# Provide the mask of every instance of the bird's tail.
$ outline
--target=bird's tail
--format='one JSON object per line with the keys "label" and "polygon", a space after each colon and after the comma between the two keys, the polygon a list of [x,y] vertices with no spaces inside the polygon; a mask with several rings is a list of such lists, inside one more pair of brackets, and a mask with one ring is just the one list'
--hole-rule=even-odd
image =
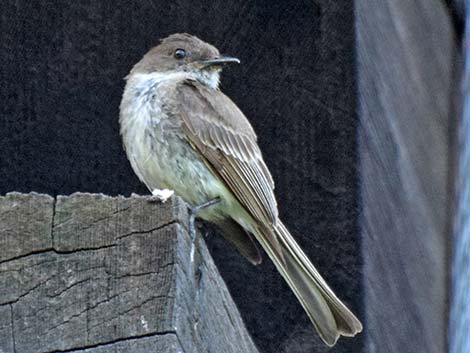
{"label": "bird's tail", "polygon": [[272,239],[272,230],[263,230],[261,235],[257,237],[261,244],[268,254],[281,274],[295,294],[308,315],[323,341],[329,346],[333,346],[336,342],[340,335],[351,337],[362,331],[362,324],[356,317],[335,295],[295,241],[280,220],[274,231],[280,245],[276,246],[267,239]]}

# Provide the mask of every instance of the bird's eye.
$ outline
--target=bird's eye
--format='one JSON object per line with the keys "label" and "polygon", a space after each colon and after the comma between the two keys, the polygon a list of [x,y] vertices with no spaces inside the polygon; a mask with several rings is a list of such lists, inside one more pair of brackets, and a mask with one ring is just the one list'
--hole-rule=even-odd
{"label": "bird's eye", "polygon": [[184,49],[178,48],[180,49],[176,49],[174,53],[174,57],[177,59],[181,59],[185,57],[186,55],[186,51]]}

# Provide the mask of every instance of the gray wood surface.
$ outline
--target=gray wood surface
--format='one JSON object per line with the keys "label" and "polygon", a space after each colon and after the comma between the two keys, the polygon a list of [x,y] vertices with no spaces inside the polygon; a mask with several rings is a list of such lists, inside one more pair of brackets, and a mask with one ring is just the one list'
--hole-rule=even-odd
{"label": "gray wood surface", "polygon": [[0,245],[1,251],[0,274],[0,353],[30,353],[67,351],[106,352],[182,352],[186,353],[227,352],[257,352],[233,302],[208,252],[203,240],[191,241],[187,233],[187,213],[184,203],[176,197],[164,204],[148,203],[146,197],[134,196],[129,198],[77,193],[70,196],[60,196],[55,200],[48,195],[10,193],[0,199]]}
{"label": "gray wood surface", "polygon": [[452,287],[449,334],[450,353],[470,353],[470,8],[468,4],[466,10],[466,19],[464,39],[464,56],[463,79],[461,88],[462,98],[462,110],[460,114],[458,141],[458,166],[456,192],[456,205],[452,268]]}
{"label": "gray wood surface", "polygon": [[[1,241],[0,262],[1,262],[25,255],[30,253],[43,251],[52,247],[51,229],[52,225],[53,205],[54,200],[51,197],[36,195],[38,197],[22,197],[18,195],[18,197],[11,198],[6,202],[0,203],[0,227]],[[29,222],[22,221],[23,218],[29,219]]]}
{"label": "gray wood surface", "polygon": [[388,0],[384,1],[356,0],[357,46],[360,130],[359,135],[360,175],[362,212],[360,221],[364,262],[364,277],[366,313],[366,351],[381,353],[395,352],[406,353],[426,352],[435,353],[447,352],[447,258],[449,247],[450,190],[453,183],[451,176],[451,136],[453,77],[456,58],[456,43],[453,26],[444,2],[437,0]]}

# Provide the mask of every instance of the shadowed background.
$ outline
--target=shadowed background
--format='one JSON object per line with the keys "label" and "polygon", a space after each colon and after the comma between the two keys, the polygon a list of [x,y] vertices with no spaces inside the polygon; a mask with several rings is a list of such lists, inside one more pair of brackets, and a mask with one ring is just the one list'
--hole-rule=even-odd
{"label": "shadowed background", "polygon": [[[360,254],[357,232],[356,136],[353,1],[251,1],[212,1],[204,4],[187,1],[59,1],[35,2],[21,1],[2,1],[0,8],[0,195],[10,191],[36,191],[54,195],[85,191],[114,195],[147,192],[132,171],[123,151],[119,134],[118,109],[124,84],[123,78],[148,49],[157,44],[159,39],[175,32],[189,32],[217,46],[222,52],[240,58],[242,65],[227,68],[223,73],[222,88],[249,118],[258,134],[262,151],[276,183],[276,194],[282,219],[339,296],[361,317]],[[268,260],[254,268],[215,234],[208,241],[211,251],[253,337],[261,352],[296,352],[325,351],[302,309]],[[331,352],[356,352],[362,349],[363,339],[361,335],[354,339],[342,339]]]}

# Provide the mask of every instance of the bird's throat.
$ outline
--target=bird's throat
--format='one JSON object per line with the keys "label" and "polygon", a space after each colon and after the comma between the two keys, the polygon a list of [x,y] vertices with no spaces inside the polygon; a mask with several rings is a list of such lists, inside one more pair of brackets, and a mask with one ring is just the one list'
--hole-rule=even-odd
{"label": "bird's throat", "polygon": [[220,81],[220,73],[221,69],[215,68],[210,68],[208,69],[196,70],[159,72],[143,73],[136,73],[127,77],[127,79],[136,81],[136,85],[150,87],[165,81],[174,81],[195,80],[207,87],[213,89],[217,89]]}

